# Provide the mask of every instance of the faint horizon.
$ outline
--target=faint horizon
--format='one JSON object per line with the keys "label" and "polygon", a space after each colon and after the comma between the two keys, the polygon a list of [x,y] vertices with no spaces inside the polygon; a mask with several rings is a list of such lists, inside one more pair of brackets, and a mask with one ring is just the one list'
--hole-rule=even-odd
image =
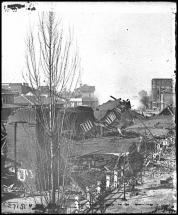
{"label": "faint horizon", "polygon": [[78,44],[79,50],[79,54],[81,58],[82,68],[81,76],[82,84],[92,85],[96,87],[95,95],[99,98],[99,103],[103,103],[110,99],[110,94],[116,97],[131,98],[137,96],[139,91],[145,90],[149,93],[151,89],[151,79],[156,78],[175,78],[174,72],[175,68],[175,16],[176,8],[174,3],[154,2],[126,3],[116,2],[107,3],[99,2],[95,3],[89,2],[81,3],[83,2],[45,2],[34,2],[37,11],[30,12],[22,9],[16,12],[5,12],[2,6],[2,82],[10,83],[17,82],[24,82],[20,74],[25,70],[24,58],[25,48],[25,38],[29,28],[29,24],[34,27],[34,23],[37,23],[38,13],[44,10],[49,10],[49,6],[54,8],[57,15],[62,18],[64,27],[71,26]]}

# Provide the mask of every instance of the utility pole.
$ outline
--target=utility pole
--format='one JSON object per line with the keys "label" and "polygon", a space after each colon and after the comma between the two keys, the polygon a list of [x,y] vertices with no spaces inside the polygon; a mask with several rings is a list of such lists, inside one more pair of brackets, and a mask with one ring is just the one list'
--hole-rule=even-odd
{"label": "utility pole", "polygon": [[24,121],[17,121],[13,123],[9,123],[12,124],[14,124],[14,162],[15,174],[16,179],[17,177],[17,124],[20,123],[28,123]]}
{"label": "utility pole", "polygon": [[15,172],[15,176],[17,180],[17,137],[16,139],[17,131],[17,122],[15,122],[14,125],[14,158],[15,162],[14,164]]}
{"label": "utility pole", "polygon": [[123,177],[124,183],[123,181],[124,185],[124,195],[123,200],[127,199],[125,197],[125,172],[123,167]]}
{"label": "utility pole", "polygon": [[125,190],[125,157],[124,155],[124,159],[123,172],[123,178],[124,190],[124,194],[123,201],[126,201]]}
{"label": "utility pole", "polygon": [[50,144],[51,161],[50,165],[51,173],[51,191],[52,201],[51,203],[55,204],[55,194],[54,177],[54,153],[53,136],[53,117],[52,110],[54,98],[53,99],[54,93],[52,93],[53,88],[52,87],[52,71],[53,67],[52,62],[52,42],[53,24],[53,13],[51,12],[49,16],[49,83],[50,97],[49,118],[49,122]]}
{"label": "utility pole", "polygon": [[141,184],[143,184],[142,171],[141,172]]}

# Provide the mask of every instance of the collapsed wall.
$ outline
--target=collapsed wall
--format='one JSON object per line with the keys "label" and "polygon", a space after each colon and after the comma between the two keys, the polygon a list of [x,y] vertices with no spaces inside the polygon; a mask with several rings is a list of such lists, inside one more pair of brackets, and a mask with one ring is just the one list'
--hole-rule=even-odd
{"label": "collapsed wall", "polygon": [[[14,147],[15,142],[14,138],[16,132],[16,162],[20,164],[19,170],[24,183],[28,184],[28,189],[33,190],[47,190],[50,185],[50,151],[49,136],[45,127],[49,125],[49,107],[42,111],[40,107],[38,106],[34,107],[20,108],[8,118],[6,127],[7,131],[7,138],[8,158],[15,160]],[[66,156],[72,152],[72,150],[68,151],[69,141],[71,145],[71,139],[76,139],[76,137],[80,137],[82,132],[80,127],[80,123],[87,118],[93,120],[94,115],[91,108],[85,107],[78,107],[76,108],[60,109],[56,109],[57,121],[53,137],[54,149],[56,154],[55,159],[55,179],[56,177],[58,182],[62,180],[57,177],[58,173],[57,170],[60,169],[63,171],[64,161],[63,161]],[[6,162],[9,167],[14,171],[14,163]],[[60,151],[58,149],[59,143],[61,143]],[[39,184],[39,174],[42,181]],[[15,131],[15,122],[17,126]],[[62,154],[63,158],[58,155]]]}

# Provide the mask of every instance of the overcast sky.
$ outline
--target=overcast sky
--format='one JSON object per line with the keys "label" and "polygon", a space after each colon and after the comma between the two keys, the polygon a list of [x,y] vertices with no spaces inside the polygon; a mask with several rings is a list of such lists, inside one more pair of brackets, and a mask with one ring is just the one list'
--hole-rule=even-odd
{"label": "overcast sky", "polygon": [[175,67],[175,11],[176,5],[172,3],[159,2],[155,3],[148,2],[146,3],[116,2],[106,3],[96,2],[91,3],[87,2],[62,2],[44,3],[36,2],[35,6],[37,10],[30,12],[22,8],[16,12],[2,12],[2,82],[23,82],[21,75],[22,71],[25,70],[25,60],[24,56],[25,50],[25,37],[29,29],[29,22],[33,26],[38,20],[38,12],[52,8],[56,11],[57,15],[62,18],[64,26],[71,26],[74,30],[74,34],[77,39],[82,67],[82,72],[81,76],[83,84],[94,85],[96,88],[96,94],[99,98],[100,103],[106,102],[111,94],[116,97],[133,99],[133,96],[137,96],[139,91],[143,89],[151,91],[151,78],[173,78]]}

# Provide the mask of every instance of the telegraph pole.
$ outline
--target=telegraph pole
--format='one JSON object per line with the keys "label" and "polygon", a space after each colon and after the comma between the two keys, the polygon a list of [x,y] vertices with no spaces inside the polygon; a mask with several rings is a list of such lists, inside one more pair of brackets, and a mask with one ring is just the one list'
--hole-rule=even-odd
{"label": "telegraph pole", "polygon": [[28,122],[22,121],[17,121],[13,123],[9,123],[12,124],[14,124],[14,161],[15,175],[17,179],[17,124],[19,123],[23,123],[23,124]]}
{"label": "telegraph pole", "polygon": [[49,113],[49,129],[50,137],[49,135],[50,143],[50,152],[51,160],[50,164],[51,174],[51,197],[52,195],[51,203],[55,204],[55,194],[54,177],[54,151],[53,134],[53,116],[52,109],[54,105],[53,106],[54,96],[54,91],[52,94],[52,90],[54,90],[52,86],[52,77],[53,73],[52,68],[53,70],[52,53],[52,43],[53,25],[53,12],[50,12],[49,17],[49,63],[49,84],[50,98]]}
{"label": "telegraph pole", "polygon": [[124,155],[124,159],[123,172],[123,178],[124,190],[124,194],[123,201],[128,201],[126,200],[125,191],[125,157]]}
{"label": "telegraph pole", "polygon": [[14,125],[14,156],[15,164],[14,162],[15,174],[16,179],[17,177],[17,137],[16,139],[17,133],[17,122],[15,122]]}

